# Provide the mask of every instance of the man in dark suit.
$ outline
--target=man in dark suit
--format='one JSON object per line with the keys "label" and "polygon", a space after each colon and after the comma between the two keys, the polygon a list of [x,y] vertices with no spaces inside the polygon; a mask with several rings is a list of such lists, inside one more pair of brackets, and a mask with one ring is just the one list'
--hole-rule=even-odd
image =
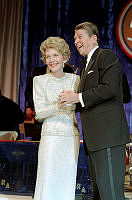
{"label": "man in dark suit", "polygon": [[75,36],[74,34],[75,45],[80,54],[86,59],[86,63],[83,62],[83,66],[81,74],[80,86],[79,90],[79,94],[77,94],[72,91],[63,91],[60,95],[61,104],[76,103],[80,102],[82,107],[81,115],[82,129],[83,135],[84,145],[88,158],[91,182],[93,186],[93,200],[124,200],[124,189],[125,167],[125,149],[126,143],[130,142],[130,136],[126,118],[123,105],[122,86],[122,77],[123,73],[118,59],[116,55],[109,49],[104,49],[100,48],[98,44],[99,38],[98,27],[94,24],[89,22],[85,22],[80,24],[75,27]]}

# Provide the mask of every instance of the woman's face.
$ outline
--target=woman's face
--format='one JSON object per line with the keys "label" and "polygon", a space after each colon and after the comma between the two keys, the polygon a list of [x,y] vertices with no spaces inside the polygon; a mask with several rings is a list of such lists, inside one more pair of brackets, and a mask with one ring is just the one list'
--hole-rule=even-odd
{"label": "woman's face", "polygon": [[46,51],[46,63],[51,71],[52,73],[57,74],[61,74],[63,71],[63,64],[64,64],[63,60],[63,56],[59,53],[58,52],[58,51],[52,48],[48,49]]}

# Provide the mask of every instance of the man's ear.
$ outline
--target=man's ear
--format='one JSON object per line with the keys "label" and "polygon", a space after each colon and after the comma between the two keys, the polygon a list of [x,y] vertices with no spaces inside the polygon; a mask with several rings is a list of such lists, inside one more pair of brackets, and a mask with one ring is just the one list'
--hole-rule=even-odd
{"label": "man's ear", "polygon": [[93,40],[96,41],[97,41],[97,36],[96,35],[92,35]]}

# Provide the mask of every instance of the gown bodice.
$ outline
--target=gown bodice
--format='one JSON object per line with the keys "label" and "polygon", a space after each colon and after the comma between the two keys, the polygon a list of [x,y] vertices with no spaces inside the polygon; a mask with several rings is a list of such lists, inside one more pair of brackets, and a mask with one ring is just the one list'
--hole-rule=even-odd
{"label": "gown bodice", "polygon": [[76,93],[78,88],[79,82],[79,76],[74,74],[66,73],[65,73],[64,77],[60,78],[57,78],[50,74],[41,75],[34,78],[34,85],[33,89],[35,109],[36,115],[36,119],[43,121],[41,136],[46,134],[49,135],[61,135],[70,136],[76,134],[74,135],[79,135],[79,130],[77,124],[77,122],[75,116],[75,112],[76,105],[74,104],[68,104],[60,108],[58,107],[59,99],[59,94],[64,90],[72,90]]}

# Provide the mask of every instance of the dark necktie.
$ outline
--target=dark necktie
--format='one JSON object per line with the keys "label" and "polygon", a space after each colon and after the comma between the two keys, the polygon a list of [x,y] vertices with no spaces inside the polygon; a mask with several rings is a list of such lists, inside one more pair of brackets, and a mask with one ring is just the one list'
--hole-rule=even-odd
{"label": "dark necktie", "polygon": [[81,77],[82,77],[85,71],[87,60],[87,56],[85,56],[82,60],[82,64]]}
{"label": "dark necktie", "polygon": [[79,85],[78,92],[81,92],[81,87],[83,79],[83,76],[85,71],[87,60],[87,56],[85,56],[81,61],[82,65],[81,72],[81,80]]}
{"label": "dark necktie", "polygon": [[83,67],[86,67],[87,60],[87,56],[86,56],[82,59],[82,63]]}

